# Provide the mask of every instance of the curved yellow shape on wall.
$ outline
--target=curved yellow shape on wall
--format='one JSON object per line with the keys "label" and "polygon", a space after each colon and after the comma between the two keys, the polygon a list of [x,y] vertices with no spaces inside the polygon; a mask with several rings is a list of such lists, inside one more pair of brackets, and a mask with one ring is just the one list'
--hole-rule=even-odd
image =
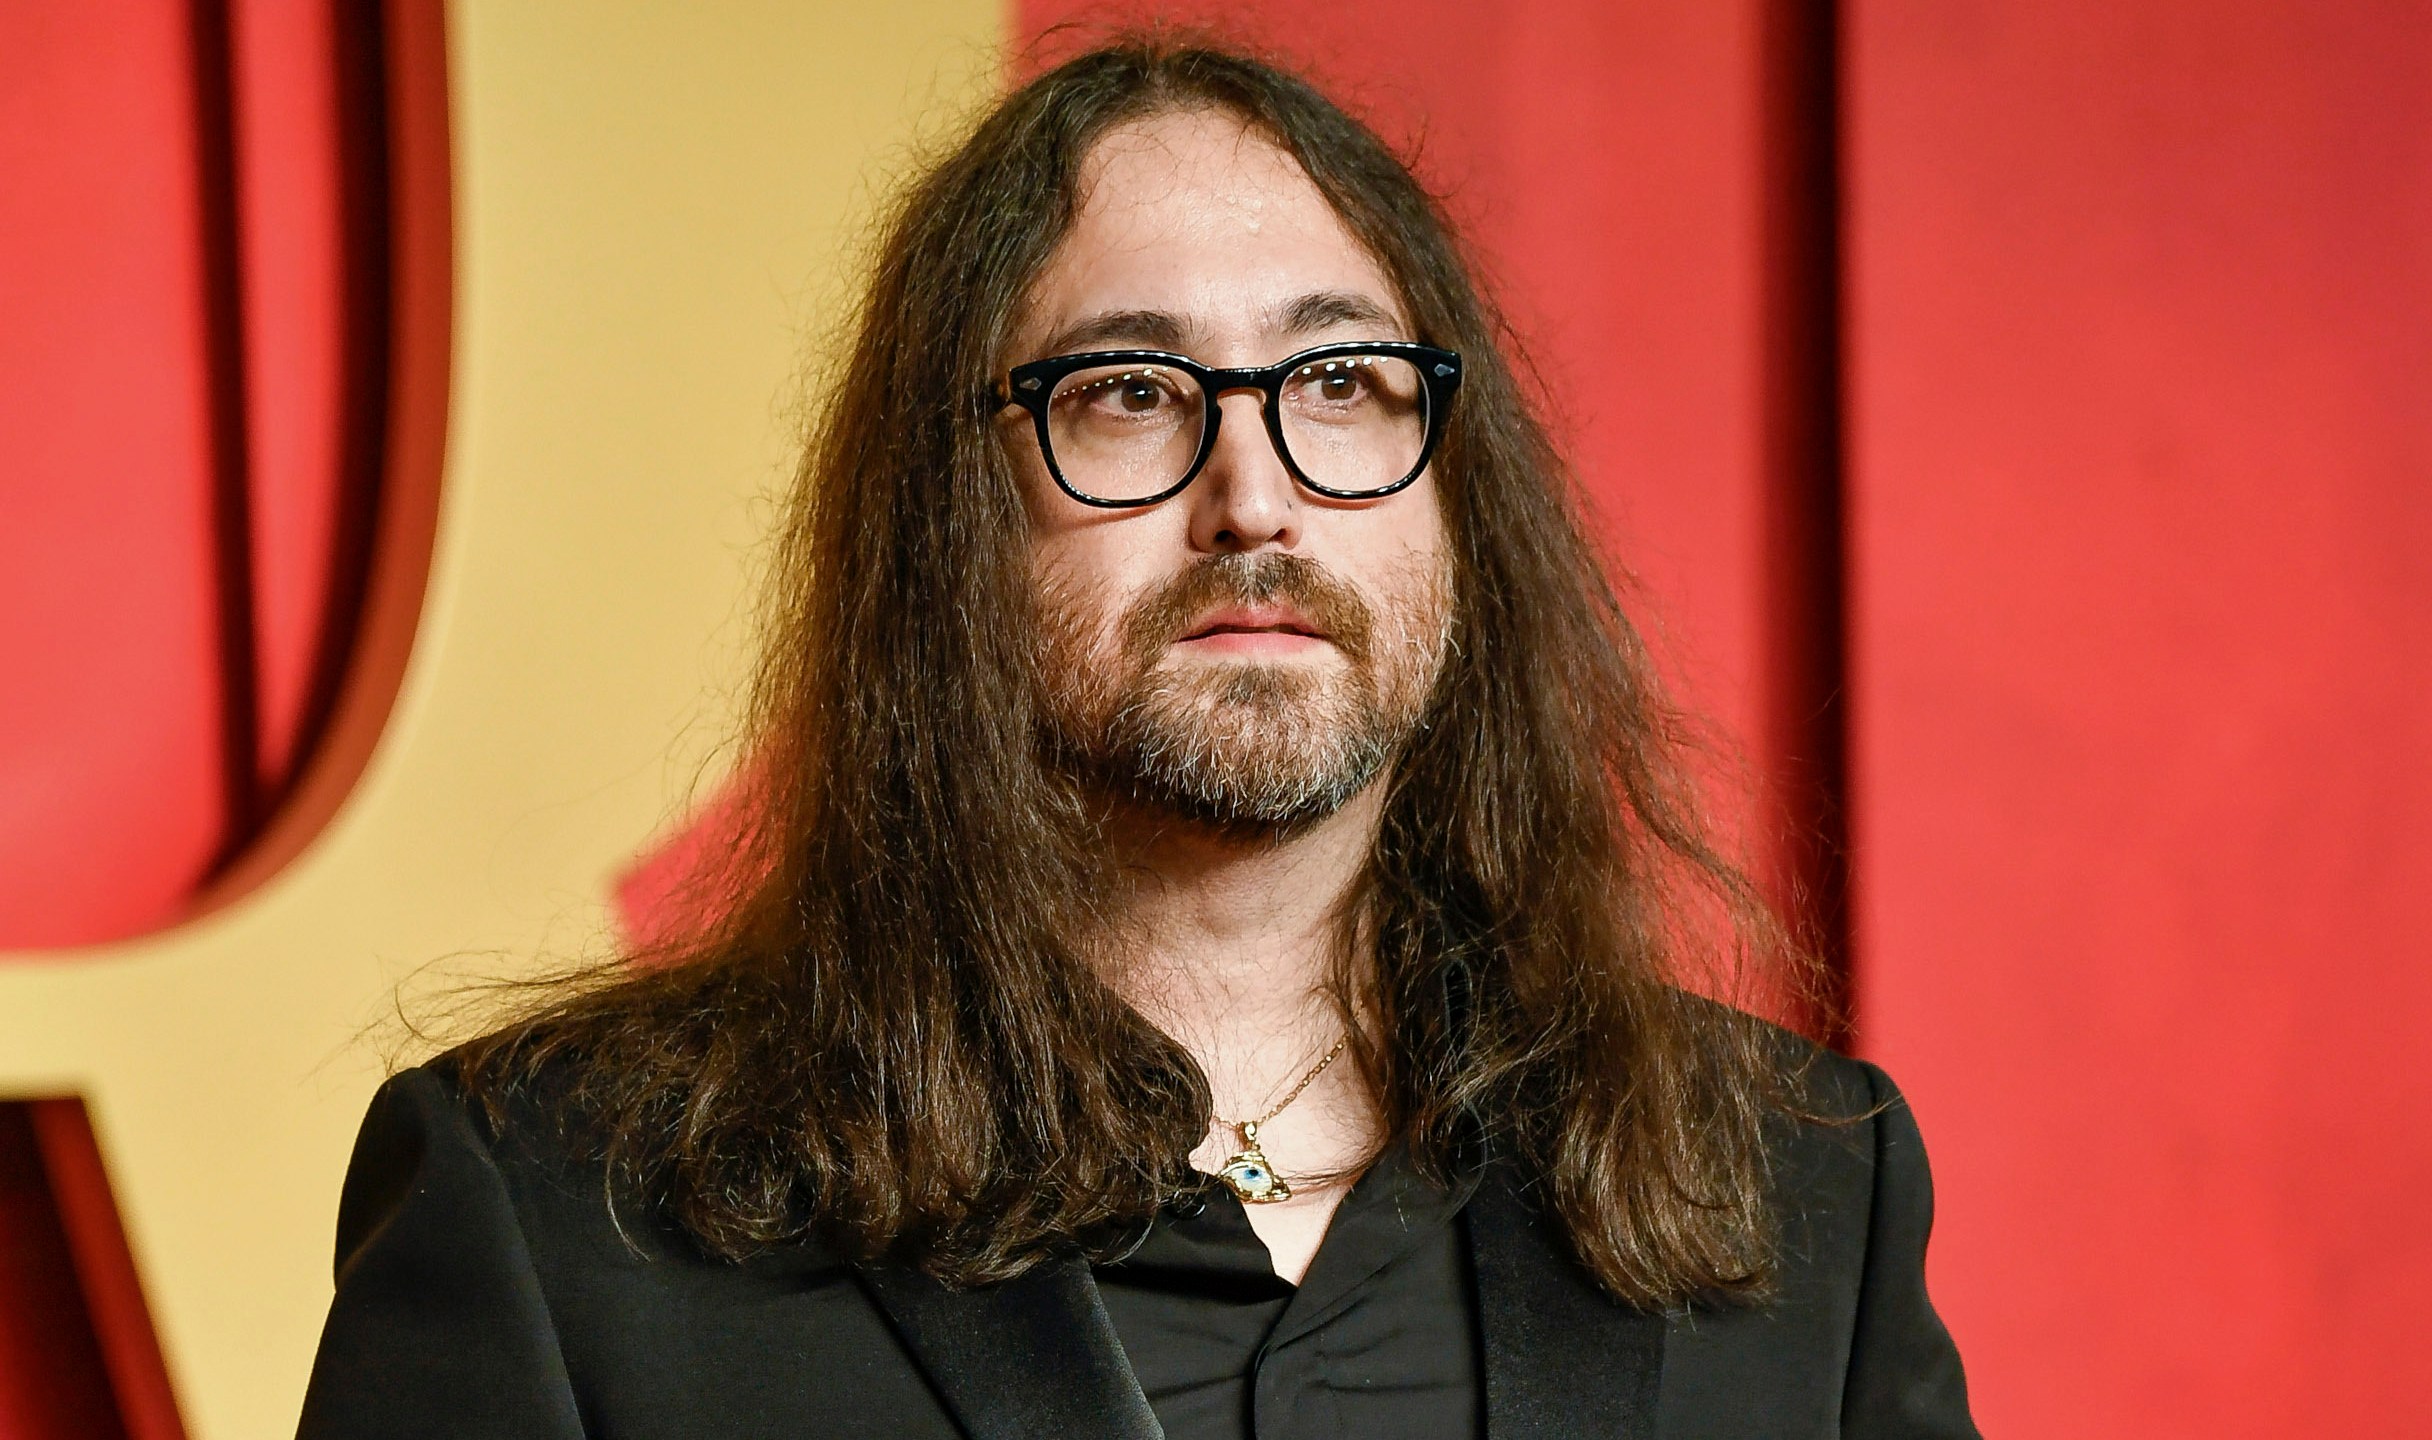
{"label": "curved yellow shape on wall", "polygon": [[243,900],[176,931],[56,963],[21,955],[0,966],[0,1092],[87,1097],[189,1430],[198,1440],[290,1434],[327,1297],[336,1194],[355,1125],[389,1058],[391,999],[431,960],[479,953],[496,974],[603,946],[610,879],[670,817],[729,724],[728,703],[748,642],[747,571],[771,493],[790,466],[801,363],[849,290],[855,226],[916,146],[993,89],[1005,22],[994,0],[895,0],[886,6],[731,0],[709,6],[521,1],[450,8],[457,272],[451,430],[428,598],[395,710],[359,785],[326,831],[288,868]]}

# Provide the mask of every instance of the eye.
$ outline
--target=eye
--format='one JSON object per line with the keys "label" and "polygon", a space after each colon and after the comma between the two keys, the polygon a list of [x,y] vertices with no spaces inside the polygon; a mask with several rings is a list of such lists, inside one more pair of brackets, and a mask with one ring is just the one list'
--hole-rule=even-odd
{"label": "eye", "polygon": [[1341,408],[1357,404],[1368,396],[1372,388],[1372,380],[1365,367],[1370,363],[1366,357],[1339,357],[1304,366],[1293,376],[1292,385],[1300,401],[1333,408]]}
{"label": "eye", "polygon": [[1052,400],[1059,407],[1076,409],[1103,417],[1146,418],[1174,409],[1187,401],[1185,378],[1155,366],[1080,371],[1061,382]]}

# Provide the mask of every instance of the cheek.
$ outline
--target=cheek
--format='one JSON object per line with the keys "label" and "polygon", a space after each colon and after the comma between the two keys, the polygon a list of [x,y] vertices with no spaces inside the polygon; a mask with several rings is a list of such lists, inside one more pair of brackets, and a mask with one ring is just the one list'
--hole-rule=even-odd
{"label": "cheek", "polygon": [[[1073,535],[1042,535],[1034,544],[1032,566],[1049,667],[1100,672],[1111,667],[1121,647],[1120,622],[1130,593],[1087,543],[1078,543]],[[1051,683],[1079,677],[1050,674]]]}
{"label": "cheek", "polygon": [[1423,480],[1388,505],[1355,517],[1360,524],[1343,537],[1336,553],[1361,559],[1355,581],[1364,589],[1396,608],[1432,598],[1431,590],[1450,583],[1451,547],[1440,506],[1430,481]]}
{"label": "cheek", "polygon": [[1065,610],[1103,611],[1128,587],[1120,553],[1110,553],[1100,536],[1088,530],[1033,528],[1032,569],[1042,594],[1060,602]]}
{"label": "cheek", "polygon": [[1416,482],[1401,498],[1413,502],[1403,508],[1398,516],[1407,548],[1417,557],[1429,557],[1439,562],[1449,552],[1450,540],[1446,524],[1445,509],[1433,475],[1429,473]]}
{"label": "cheek", "polygon": [[1032,565],[1040,584],[1072,597],[1084,607],[1117,611],[1164,582],[1191,559],[1186,536],[1179,528],[1187,518],[1179,508],[1169,505],[1127,512],[1083,506],[1054,489],[1050,480],[1048,496],[1033,500],[1031,538]]}

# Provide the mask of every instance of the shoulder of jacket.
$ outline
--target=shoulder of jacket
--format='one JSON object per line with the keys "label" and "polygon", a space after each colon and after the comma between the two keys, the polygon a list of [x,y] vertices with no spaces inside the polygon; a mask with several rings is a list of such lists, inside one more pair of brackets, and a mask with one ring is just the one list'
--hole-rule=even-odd
{"label": "shoulder of jacket", "polygon": [[1831,1124],[1867,1121],[1900,1098],[1898,1090],[1878,1066],[1838,1052],[1785,1025],[1723,1001],[1684,990],[1677,992],[1681,1002],[1716,1028],[1735,1029],[1756,1042],[1765,1051],[1782,1083],[1782,1096],[1789,1109],[1811,1123]]}
{"label": "shoulder of jacket", "polygon": [[500,1169],[554,1172],[591,1169],[596,1158],[578,1118],[546,1084],[511,1083],[479,1094],[467,1083],[461,1059],[451,1051],[393,1073],[374,1096],[366,1128],[406,1126],[430,1142],[477,1150]]}

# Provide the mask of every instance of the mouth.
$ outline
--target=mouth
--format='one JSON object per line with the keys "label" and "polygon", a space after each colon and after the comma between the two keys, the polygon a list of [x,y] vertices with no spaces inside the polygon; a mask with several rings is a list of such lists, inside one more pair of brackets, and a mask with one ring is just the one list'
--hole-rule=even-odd
{"label": "mouth", "polygon": [[1249,652],[1294,649],[1331,640],[1323,629],[1287,605],[1228,605],[1207,613],[1175,642],[1205,649]]}

